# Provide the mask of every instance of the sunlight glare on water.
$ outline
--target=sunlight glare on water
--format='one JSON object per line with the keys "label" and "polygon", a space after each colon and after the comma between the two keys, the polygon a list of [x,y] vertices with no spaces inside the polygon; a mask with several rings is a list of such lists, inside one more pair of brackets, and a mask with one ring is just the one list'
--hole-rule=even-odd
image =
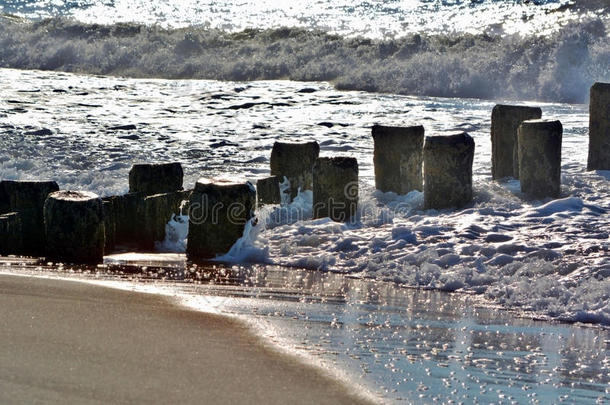
{"label": "sunlight glare on water", "polygon": [[[491,180],[490,114],[494,103],[480,100],[398,96],[333,90],[327,83],[276,81],[245,82],[142,80],[84,76],[51,72],[2,70],[0,112],[5,115],[0,142],[0,177],[7,179],[54,178],[62,188],[88,190],[105,196],[128,191],[128,173],[134,162],[181,161],[185,171],[184,188],[192,188],[199,177],[239,176],[255,182],[269,173],[269,158],[274,141],[318,140],[322,156],[346,155],[358,158],[360,183],[358,221],[353,224],[339,224],[326,220],[311,221],[311,192],[288,207],[273,207],[259,222],[231,252],[230,261],[262,263],[345,273],[419,287],[475,292],[507,307],[525,309],[545,317],[610,325],[608,270],[610,266],[608,172],[586,172],[587,106],[540,103],[544,116],[563,121],[562,198],[551,201],[530,201],[521,195],[517,181],[499,182]],[[416,190],[404,196],[374,190],[372,124],[393,125],[424,124],[426,135],[466,130],[475,140],[474,203],[460,210],[423,210],[423,194]],[[175,223],[175,238],[159,248],[166,251],[184,251],[185,227]],[[132,123],[136,130],[118,131],[111,128]],[[51,135],[31,135],[44,127]]]}
{"label": "sunlight glare on water", "polygon": [[[231,267],[191,268],[184,254],[189,220],[185,214],[167,223],[167,239],[155,247],[165,255],[115,255],[98,268],[74,272],[65,268],[14,266],[12,270],[47,275],[61,273],[132,290],[167,295],[191,308],[243,318],[271,342],[333,370],[343,370],[350,384],[361,385],[390,402],[538,403],[609,402],[610,292],[610,171],[586,171],[589,109],[584,103],[593,81],[609,81],[608,15],[599,11],[602,0],[476,1],[316,0],[288,1],[0,0],[0,177],[15,180],[53,179],[64,189],[87,190],[106,196],[126,193],[132,163],[182,162],[186,190],[202,177],[239,177],[253,181],[269,175],[269,159],[274,141],[318,141],[322,156],[345,155],[359,159],[359,208],[354,223],[335,223],[327,219],[312,220],[313,193],[304,191],[292,203],[257,210],[257,221],[221,260],[232,262]],[[473,201],[463,209],[424,210],[422,192],[415,190],[403,196],[375,190],[371,125],[425,125],[426,136],[465,131],[474,138]],[[544,118],[561,120],[563,126],[561,198],[531,201],[522,194],[518,180],[491,180],[490,114],[495,103],[541,106]],[[135,268],[114,273],[109,269],[127,262]],[[559,322],[589,323],[587,328]]]}
{"label": "sunlight glare on water", "polygon": [[580,17],[578,13],[565,6],[571,2],[567,0],[549,0],[533,2],[488,0],[476,1],[404,1],[388,0],[371,2],[367,1],[336,0],[332,1],[312,0],[293,2],[270,0],[236,2],[228,0],[206,1],[187,0],[178,2],[166,0],[152,2],[140,0],[120,0],[112,1],[90,0],[72,1],[62,0],[29,2],[20,0],[2,0],[0,4],[5,12],[32,18],[59,16],[71,16],[81,21],[96,23],[134,22],[177,27],[200,25],[231,31],[238,31],[247,28],[274,28],[285,26],[319,29],[344,35],[362,35],[368,37],[393,37],[415,32],[441,33],[460,32],[476,33],[482,30],[499,33],[543,34],[556,30],[559,26]]}
{"label": "sunlight glare on water", "polygon": [[[337,377],[348,381],[353,390],[372,394],[379,400],[391,403],[496,403],[540,404],[561,403],[607,403],[610,399],[610,331],[602,328],[590,328],[518,318],[510,313],[487,307],[475,296],[401,288],[391,283],[355,279],[336,274],[269,267],[234,267],[199,268],[187,278],[179,272],[174,280],[167,272],[134,275],[126,281],[117,281],[115,275],[98,272],[90,277],[94,283],[122,289],[166,295],[195,310],[235,317],[242,320],[280,349],[324,368]],[[68,277],[82,279],[83,275],[72,274]]]}
{"label": "sunlight glare on water", "polygon": [[476,299],[466,296],[397,288],[390,284],[344,278],[339,275],[268,269],[259,271],[234,270],[230,274],[248,284],[254,280],[254,285],[247,289],[217,286],[213,287],[215,298],[210,301],[198,294],[206,294],[206,286],[182,289],[191,299],[190,305],[208,310],[211,304],[217,313],[229,314],[243,318],[265,335],[289,349],[329,368],[347,371],[347,377],[391,402],[424,403],[452,401],[470,403],[539,403],[608,401],[610,382],[608,348],[610,343],[608,331],[550,324],[515,318],[508,314],[477,306]]}

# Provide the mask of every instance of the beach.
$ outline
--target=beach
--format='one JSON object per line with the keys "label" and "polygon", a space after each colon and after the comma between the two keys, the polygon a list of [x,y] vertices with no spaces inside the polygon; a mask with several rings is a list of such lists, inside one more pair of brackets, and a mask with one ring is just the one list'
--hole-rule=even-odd
{"label": "beach", "polygon": [[197,312],[176,306],[169,299],[156,295],[128,292],[78,282],[16,276],[0,275],[0,319],[2,342],[0,353],[0,402],[5,403],[325,403],[368,403],[344,385],[329,378],[313,367],[271,349],[243,325],[229,318]]}
{"label": "beach", "polygon": [[[559,327],[519,322],[496,311],[488,317],[473,316],[463,303],[456,315],[451,291],[475,295],[489,305],[551,321],[608,325],[608,220],[608,171],[586,171],[588,114],[586,105],[539,103],[545,116],[560,120],[564,126],[560,199],[531,201],[522,195],[518,180],[494,181],[491,177],[490,117],[494,101],[405,96],[339,91],[322,82],[265,81],[243,82],[149,80],[1,69],[4,101],[0,103],[0,114],[6,114],[0,168],[2,179],[53,179],[62,189],[91,191],[103,197],[122,195],[128,191],[129,171],[134,163],[180,162],[184,168],[184,186],[188,191],[200,177],[240,176],[254,182],[268,174],[274,141],[318,141],[322,157],[353,155],[359,161],[359,219],[350,225],[312,217],[312,192],[307,190],[288,204],[257,209],[258,222],[218,261],[237,266],[260,265],[260,272],[237,274],[237,294],[247,296],[234,307],[225,289],[195,291],[194,302],[220,302],[220,308],[246,321],[263,324],[252,329],[274,348],[324,360],[323,368],[351,386],[362,386],[390,403],[452,400],[493,402],[507,396],[529,402],[532,392],[550,402],[566,399],[588,402],[607,398],[608,333],[596,329],[585,337],[579,327]],[[416,190],[405,195],[379,192],[374,186],[373,141],[370,128],[375,122],[393,126],[424,122],[427,135],[466,130],[475,140],[472,205],[456,210],[426,210],[423,193]],[[192,271],[184,256],[188,218],[185,214],[167,223],[167,238],[156,245],[157,253],[183,254],[180,267]],[[268,267],[280,266],[278,283],[259,287],[257,280],[270,281]],[[405,293],[403,286],[445,292],[430,296]],[[163,294],[182,287],[170,285],[150,292]],[[381,307],[375,299],[381,284],[386,291]],[[197,280],[222,281],[222,271]],[[42,270],[43,276],[56,273],[57,266]],[[300,294],[314,279],[312,294]],[[53,367],[54,362],[40,359],[40,367]],[[206,347],[206,342],[194,342],[193,348]],[[394,296],[402,297],[395,308]],[[145,277],[151,270],[139,269]]]}
{"label": "beach", "polygon": [[399,287],[392,283],[346,277],[339,274],[268,266],[207,268],[198,282],[179,268],[171,268],[149,255],[148,264],[128,258],[124,265],[93,269],[52,266],[3,258],[0,279],[2,341],[0,385],[1,403],[135,403],[244,403],[302,403],[356,403],[368,400],[378,403],[441,403],[447,400],[488,403],[505,399],[525,403],[537,398],[543,404],[567,398],[582,403],[608,400],[610,329],[534,319],[528,311],[506,311],[490,305],[474,295]]}
{"label": "beach", "polygon": [[[0,0],[0,308],[0,404],[7,403],[488,403],[610,403],[610,120],[610,2],[606,0],[423,1],[304,0],[298,4],[286,2],[95,0]],[[331,205],[349,203],[348,215],[334,215]]]}

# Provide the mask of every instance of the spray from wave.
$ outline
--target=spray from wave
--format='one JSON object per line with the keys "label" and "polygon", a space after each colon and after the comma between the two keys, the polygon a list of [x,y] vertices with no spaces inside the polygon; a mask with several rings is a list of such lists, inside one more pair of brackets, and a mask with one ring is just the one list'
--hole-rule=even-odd
{"label": "spray from wave", "polygon": [[360,38],[349,38],[301,28],[251,29],[235,33],[199,27],[173,29],[136,24],[119,23],[111,25],[88,24],[61,18],[54,18],[36,22],[18,20],[0,16],[0,67],[65,71],[79,73],[175,79],[258,80],[288,79],[300,81],[330,81],[339,89],[418,95],[491,99],[521,99],[578,103],[586,101],[590,85],[596,81],[610,81],[610,44],[604,22],[599,17],[569,24],[550,36],[492,36],[485,34],[414,34],[398,39],[379,40]]}

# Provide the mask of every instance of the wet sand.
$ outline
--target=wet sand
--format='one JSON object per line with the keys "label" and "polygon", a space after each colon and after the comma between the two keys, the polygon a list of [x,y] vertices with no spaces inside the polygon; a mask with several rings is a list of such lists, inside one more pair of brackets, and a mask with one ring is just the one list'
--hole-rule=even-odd
{"label": "wet sand", "polygon": [[0,403],[211,403],[365,403],[364,399],[351,392],[350,388],[326,376],[314,367],[268,348],[241,323],[227,318],[193,311],[177,306],[164,297],[123,291],[76,282],[4,275],[0,276]]}

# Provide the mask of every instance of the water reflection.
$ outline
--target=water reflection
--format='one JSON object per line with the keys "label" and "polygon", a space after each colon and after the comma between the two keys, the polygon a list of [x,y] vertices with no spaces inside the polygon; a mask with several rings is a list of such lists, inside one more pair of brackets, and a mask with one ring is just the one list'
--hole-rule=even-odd
{"label": "water reflection", "polygon": [[610,402],[610,359],[608,355],[610,331],[601,328],[535,321],[481,305],[476,296],[403,288],[389,283],[351,278],[343,275],[263,266],[192,266],[179,256],[150,260],[115,261],[94,269],[67,269],[43,266],[19,266],[18,272],[39,272],[122,281],[172,291],[173,295],[198,299],[202,308],[212,305],[219,311],[246,317],[267,331],[269,336],[296,351],[317,359],[328,367],[344,370],[353,381],[366,386],[388,401],[424,402],[509,403]]}

